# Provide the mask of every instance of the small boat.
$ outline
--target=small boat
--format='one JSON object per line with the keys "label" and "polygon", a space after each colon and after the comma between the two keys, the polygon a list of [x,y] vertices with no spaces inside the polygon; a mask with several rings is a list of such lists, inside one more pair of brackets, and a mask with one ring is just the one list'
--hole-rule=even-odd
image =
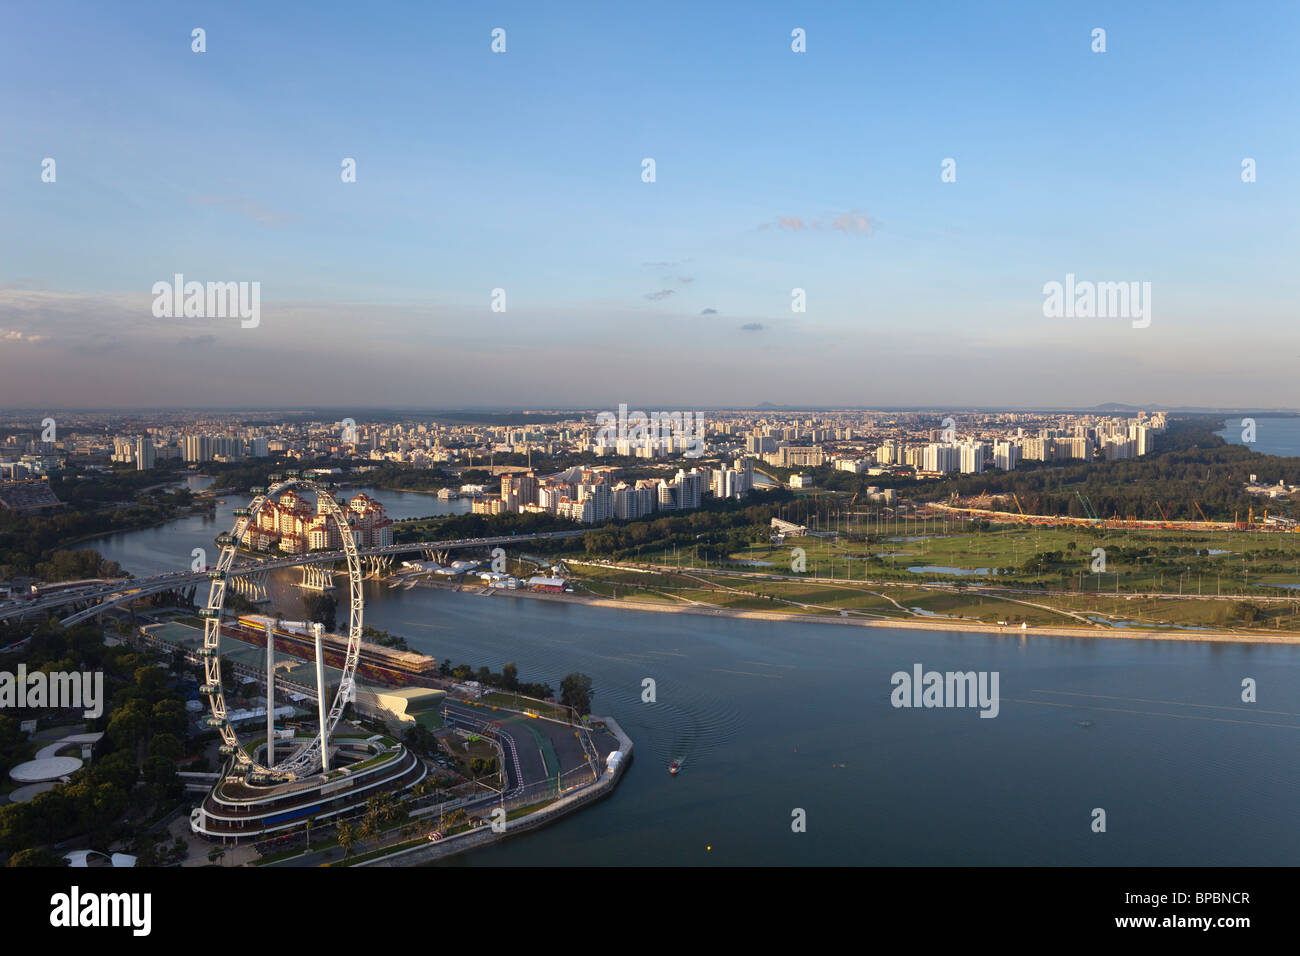
{"label": "small boat", "polygon": [[670,775],[675,775],[679,773],[680,767],[680,761],[673,761],[670,765],[669,769]]}

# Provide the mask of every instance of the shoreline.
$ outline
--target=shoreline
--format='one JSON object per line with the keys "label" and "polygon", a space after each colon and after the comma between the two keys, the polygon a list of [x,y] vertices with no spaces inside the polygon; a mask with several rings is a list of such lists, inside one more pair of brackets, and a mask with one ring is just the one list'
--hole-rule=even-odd
{"label": "shoreline", "polygon": [[633,743],[613,717],[591,715],[592,723],[603,723],[616,738],[624,758],[612,772],[603,772],[595,780],[531,813],[515,819],[512,824],[499,832],[491,827],[472,828],[438,842],[421,844],[353,864],[357,866],[406,867],[431,865],[451,856],[504,840],[553,823],[581,809],[588,804],[610,796],[614,793],[632,756]]}
{"label": "shoreline", "polygon": [[[715,608],[704,606],[677,606],[606,598],[501,589],[491,589],[488,596],[501,595],[585,606],[613,608],[654,613],[685,614],[778,622],[787,621],[881,628],[983,633],[1007,637],[1059,637],[1093,639],[1134,640],[1250,644],[1300,644],[1300,632],[1265,632],[1197,631],[1132,628],[1112,628],[1057,625],[1021,627],[937,618],[872,619],[853,617]],[[477,593],[478,589],[462,588],[469,593]]]}

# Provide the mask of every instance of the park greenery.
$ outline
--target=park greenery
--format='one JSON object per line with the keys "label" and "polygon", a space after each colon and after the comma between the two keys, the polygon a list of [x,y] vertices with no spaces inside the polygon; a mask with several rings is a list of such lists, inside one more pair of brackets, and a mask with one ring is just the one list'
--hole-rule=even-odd
{"label": "park greenery", "polygon": [[[98,628],[90,625],[66,628],[49,621],[34,628],[20,658],[30,671],[103,671],[107,701],[102,716],[86,722],[86,732],[105,732],[88,765],[74,773],[71,782],[57,786],[25,803],[0,806],[0,853],[12,854],[74,839],[99,850],[118,840],[137,841],[146,825],[179,806],[184,796],[176,766],[198,742],[187,740],[187,716],[179,681],[155,656],[126,645],[106,646]],[[0,771],[6,772],[16,763],[31,758],[37,745],[16,733],[11,715],[0,716]],[[18,639],[18,626],[0,624],[0,645]],[[79,725],[85,718],[52,712],[40,718],[40,723],[72,719]]]}
{"label": "park greenery", "polygon": [[466,664],[453,665],[449,658],[439,664],[439,673],[440,677],[462,681],[476,681],[486,687],[494,687],[514,693],[545,700],[554,698],[555,691],[549,684],[541,683],[520,682],[518,675],[518,666],[514,661],[504,665],[501,672],[493,672],[488,666],[481,666],[476,669]]}

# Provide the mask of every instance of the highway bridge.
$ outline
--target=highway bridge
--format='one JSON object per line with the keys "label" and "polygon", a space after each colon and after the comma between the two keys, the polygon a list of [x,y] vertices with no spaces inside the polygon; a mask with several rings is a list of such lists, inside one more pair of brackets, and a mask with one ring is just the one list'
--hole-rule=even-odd
{"label": "highway bridge", "polygon": [[[199,571],[182,571],[142,578],[131,578],[66,590],[0,607],[0,620],[15,619],[50,611],[70,605],[91,604],[62,619],[64,624],[73,624],[97,615],[107,608],[165,591],[187,588],[209,582],[206,569]],[[586,529],[465,539],[413,542],[357,550],[359,556],[378,556],[511,545],[532,541],[569,539],[583,535]],[[252,561],[230,568],[229,578],[286,568],[346,561],[343,549]]]}

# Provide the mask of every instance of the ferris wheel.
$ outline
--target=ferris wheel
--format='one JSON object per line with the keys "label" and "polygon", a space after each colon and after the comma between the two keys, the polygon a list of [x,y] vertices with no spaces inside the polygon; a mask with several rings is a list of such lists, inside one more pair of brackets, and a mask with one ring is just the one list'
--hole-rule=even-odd
{"label": "ferris wheel", "polygon": [[[362,588],[362,569],[353,534],[338,500],[334,498],[328,486],[290,471],[284,477],[271,475],[272,485],[269,489],[253,488],[254,497],[247,508],[234,509],[236,520],[231,532],[215,539],[222,550],[217,563],[208,573],[211,588],[206,606],[198,611],[204,623],[204,642],[201,651],[206,679],[200,689],[210,700],[209,726],[218,730],[222,738],[221,753],[235,758],[238,767],[252,778],[267,781],[288,781],[310,775],[329,767],[328,741],[347,703],[354,698],[355,675],[361,648],[364,602]],[[240,742],[228,716],[223,690],[219,641],[226,589],[236,552],[256,524],[257,515],[266,504],[291,488],[301,488],[317,495],[318,512],[326,514],[337,527],[347,561],[350,601],[348,638],[341,680],[327,714],[324,704],[326,692],[319,628],[316,641],[320,730],[315,738],[298,746],[283,761],[259,763]],[[274,640],[268,628],[268,731],[273,722],[274,677],[273,670]],[[267,753],[273,755],[274,741],[268,732]]]}

